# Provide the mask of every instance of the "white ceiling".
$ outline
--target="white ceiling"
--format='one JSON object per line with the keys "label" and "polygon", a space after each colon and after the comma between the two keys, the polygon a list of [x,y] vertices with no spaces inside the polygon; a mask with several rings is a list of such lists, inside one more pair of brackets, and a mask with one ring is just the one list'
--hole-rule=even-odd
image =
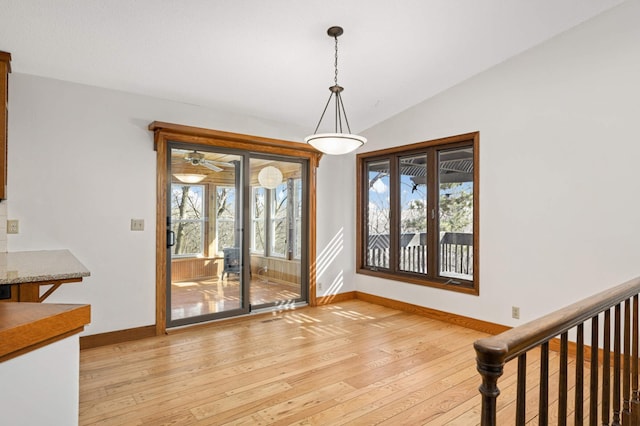
{"label": "white ceiling", "polygon": [[333,39],[326,35],[327,28],[336,24],[344,27],[344,35],[339,38],[339,83],[346,88],[343,96],[352,131],[359,132],[618,4],[623,0],[154,0],[0,0],[0,50],[12,52],[12,72],[37,75],[236,112],[306,127],[312,132],[329,95],[328,87],[333,84]]}

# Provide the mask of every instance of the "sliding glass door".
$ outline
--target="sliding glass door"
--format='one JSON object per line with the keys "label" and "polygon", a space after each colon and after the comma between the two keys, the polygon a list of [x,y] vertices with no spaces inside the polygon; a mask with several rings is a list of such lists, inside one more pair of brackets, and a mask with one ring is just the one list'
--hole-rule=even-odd
{"label": "sliding glass door", "polygon": [[301,271],[308,270],[307,243],[308,198],[306,194],[308,167],[307,161],[282,157],[259,155],[250,152],[171,142],[168,149],[167,228],[167,326],[171,327],[248,313],[253,309],[268,309],[307,301],[308,276]]}
{"label": "sliding glass door", "polygon": [[308,263],[305,251],[307,238],[306,231],[307,203],[303,189],[306,183],[306,163],[297,161],[286,161],[281,158],[251,156],[250,165],[251,170],[250,189],[251,193],[249,209],[250,221],[250,237],[249,235],[251,274],[250,296],[252,308],[260,308],[285,305],[307,300],[306,283],[303,279],[302,268]]}
{"label": "sliding glass door", "polygon": [[243,175],[244,156],[196,146],[171,145],[169,164],[171,177],[168,192],[168,205],[167,248],[168,252],[167,321],[170,327],[214,319],[219,317],[249,312],[242,268],[242,219]]}

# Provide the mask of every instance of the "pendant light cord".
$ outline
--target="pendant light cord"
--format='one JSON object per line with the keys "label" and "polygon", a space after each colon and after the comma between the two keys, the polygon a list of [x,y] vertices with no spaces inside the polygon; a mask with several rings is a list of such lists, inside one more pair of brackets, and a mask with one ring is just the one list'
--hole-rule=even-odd
{"label": "pendant light cord", "polygon": [[[341,92],[345,89],[338,84],[338,37],[344,33],[343,28],[339,26],[333,26],[327,29],[327,35],[334,38],[335,43],[334,62],[334,85],[329,88],[330,93],[314,132],[313,135],[305,137],[305,142],[321,152],[333,155],[339,155],[351,152],[367,142],[366,138],[357,135],[351,134],[351,131],[342,99]],[[333,99],[334,103],[335,124],[332,134],[328,132],[319,134],[317,133],[324,117]],[[343,124],[345,124],[347,133],[343,133]]]}
{"label": "pendant light cord", "polygon": [[335,59],[334,64],[335,72],[334,81],[335,85],[338,85],[338,37],[336,36],[334,37],[335,41]]}
{"label": "pendant light cord", "polygon": [[321,124],[330,103],[335,96],[335,123],[334,133],[343,133],[343,128],[342,124],[344,116],[344,121],[347,127],[348,132],[351,133],[349,124],[340,92],[344,89],[338,85],[338,36],[342,34],[342,29],[339,28],[340,31],[333,35],[335,41],[334,66],[334,86],[330,88],[331,92],[320,118],[314,131],[314,134],[316,134]]}

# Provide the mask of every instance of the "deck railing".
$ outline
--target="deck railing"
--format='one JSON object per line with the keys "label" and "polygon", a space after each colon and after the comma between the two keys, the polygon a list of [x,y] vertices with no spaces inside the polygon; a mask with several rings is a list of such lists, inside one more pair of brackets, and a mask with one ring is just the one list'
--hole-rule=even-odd
{"label": "deck railing", "polygon": [[[440,241],[440,272],[446,272],[467,275],[473,275],[473,235],[469,233],[457,233],[447,232],[442,237]],[[402,246],[399,251],[399,269],[403,271],[422,273],[426,273],[427,257],[427,246],[423,244]],[[368,249],[367,256],[367,265],[383,268],[389,268],[389,255],[388,238],[375,240],[378,241],[382,240],[382,244],[376,244]]]}
{"label": "deck railing", "polygon": [[[638,309],[640,289],[640,277],[587,298],[543,317],[495,336],[476,341],[474,345],[477,356],[477,367],[483,381],[479,389],[482,396],[481,426],[497,425],[497,399],[500,393],[497,381],[503,373],[505,364],[518,358],[515,425],[523,425],[537,416],[537,424],[546,426],[549,422],[550,368],[549,354],[550,348],[558,351],[558,389],[551,389],[554,400],[557,394],[557,425],[582,424],[587,420],[589,425],[640,425],[640,407],[638,383]],[[540,347],[540,358],[537,406],[527,411],[525,401],[532,401],[527,395],[527,353]],[[569,362],[570,332],[575,334],[575,359]],[[575,385],[571,391],[568,381],[570,364],[575,364]],[[590,328],[590,348],[585,343],[585,327]],[[590,369],[587,387],[584,370]],[[502,419],[500,425],[509,424]],[[571,400],[574,406],[568,407]]]}

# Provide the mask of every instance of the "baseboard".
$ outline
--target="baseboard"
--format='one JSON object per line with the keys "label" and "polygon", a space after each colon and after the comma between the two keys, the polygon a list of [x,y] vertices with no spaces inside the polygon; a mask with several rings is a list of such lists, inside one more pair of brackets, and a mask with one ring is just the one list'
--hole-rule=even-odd
{"label": "baseboard", "polygon": [[512,328],[512,327],[480,320],[416,305],[396,300],[357,291],[351,291],[317,298],[317,306],[325,305],[335,303],[356,299],[386,307],[423,316],[445,322],[450,323],[478,331],[485,332],[492,335],[497,335]]}
{"label": "baseboard", "polygon": [[367,302],[399,310],[406,312],[413,313],[441,321],[453,324],[494,335],[504,332],[512,328],[507,326],[450,313],[403,302],[361,292],[356,292],[356,298]]}
{"label": "baseboard", "polygon": [[114,344],[156,336],[156,328],[154,324],[150,326],[147,326],[121,330],[80,337],[80,349],[88,349],[107,345]]}
{"label": "baseboard", "polygon": [[[514,327],[507,326],[475,319],[411,304],[361,292],[351,292],[355,294],[355,298],[361,300],[371,303],[403,311],[454,324],[478,331],[485,332],[492,335],[497,335]],[[560,338],[554,338],[549,341],[549,350],[560,353]],[[578,354],[577,345],[574,341],[568,341],[568,355],[575,358]],[[588,344],[583,346],[583,355],[586,362],[590,362],[591,358],[591,348]],[[602,363],[603,355],[603,350],[599,348],[598,353],[599,362]]]}
{"label": "baseboard", "polygon": [[340,293],[332,295],[324,296],[316,298],[316,306],[326,305],[355,299],[357,298],[357,292],[353,291],[350,292]]}

